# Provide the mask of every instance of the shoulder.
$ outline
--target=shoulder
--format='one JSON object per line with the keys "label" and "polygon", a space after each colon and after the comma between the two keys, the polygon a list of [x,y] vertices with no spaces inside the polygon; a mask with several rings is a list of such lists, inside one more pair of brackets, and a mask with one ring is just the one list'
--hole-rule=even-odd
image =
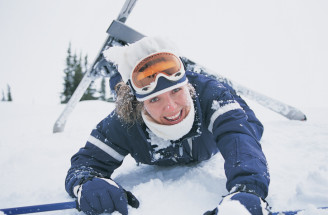
{"label": "shoulder", "polygon": [[211,75],[206,75],[194,72],[188,71],[186,72],[188,80],[193,86],[194,86],[196,90],[199,89],[205,90],[212,89],[213,91],[213,87],[217,91],[227,90],[226,85],[223,83],[219,81]]}
{"label": "shoulder", "polygon": [[211,83],[212,81],[219,82],[213,78],[206,75],[191,71],[186,71],[186,74],[188,79],[190,83],[205,83],[210,81]]}
{"label": "shoulder", "polygon": [[218,100],[220,98],[225,98],[233,101],[233,97],[231,93],[231,89],[226,86],[226,84],[219,81],[213,77],[193,72],[187,71],[187,76],[190,84],[195,88],[196,94],[196,95],[201,102],[205,102],[207,103],[214,100]]}
{"label": "shoulder", "polygon": [[144,140],[143,136],[141,135],[144,130],[140,123],[128,124],[123,122],[118,115],[115,110],[101,121],[97,125],[91,132],[91,136],[103,142],[112,146],[118,147],[127,151],[130,151],[134,147],[133,144],[136,140]]}
{"label": "shoulder", "polygon": [[133,127],[133,125],[128,124],[123,121],[116,112],[116,109],[115,109],[105,118],[98,123],[95,129],[96,130],[97,130],[105,136],[117,136],[115,135],[121,136],[127,132],[127,129]]}

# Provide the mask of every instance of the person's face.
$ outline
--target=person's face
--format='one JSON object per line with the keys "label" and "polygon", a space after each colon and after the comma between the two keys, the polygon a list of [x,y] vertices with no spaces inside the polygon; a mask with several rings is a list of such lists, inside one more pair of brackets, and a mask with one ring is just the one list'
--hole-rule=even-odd
{"label": "person's face", "polygon": [[189,91],[187,85],[176,88],[170,91],[164,93],[157,96],[144,101],[144,107],[149,116],[156,122],[160,124],[167,125],[173,125],[178,123],[182,121],[189,113],[191,106],[192,99]]}

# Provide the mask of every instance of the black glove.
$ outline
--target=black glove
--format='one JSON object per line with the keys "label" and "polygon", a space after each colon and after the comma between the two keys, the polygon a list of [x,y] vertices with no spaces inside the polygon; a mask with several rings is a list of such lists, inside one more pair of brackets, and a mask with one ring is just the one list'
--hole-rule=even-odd
{"label": "black glove", "polygon": [[135,208],[139,208],[139,202],[134,195],[130,192],[126,191],[119,185],[110,179],[99,178],[95,177],[76,188],[77,192],[77,196],[76,194],[78,205],[80,210],[89,215],[95,215],[103,213],[111,213],[117,211],[124,215],[128,215],[128,210],[127,206],[128,204]]}
{"label": "black glove", "polygon": [[270,215],[271,213],[270,208],[267,202],[264,200],[253,191],[247,190],[245,186],[242,186],[238,188],[233,192],[223,197],[222,201],[219,203],[218,207],[211,211],[208,211],[203,214],[206,215],[216,215],[220,214],[220,210],[221,211],[227,210],[229,202],[234,201],[238,201],[245,208],[240,208],[242,209],[240,210],[245,209],[245,214],[258,215]]}

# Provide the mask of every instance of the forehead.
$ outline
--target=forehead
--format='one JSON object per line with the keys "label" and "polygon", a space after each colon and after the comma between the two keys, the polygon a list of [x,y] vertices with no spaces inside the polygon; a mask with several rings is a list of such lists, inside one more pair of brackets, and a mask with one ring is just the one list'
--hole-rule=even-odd
{"label": "forehead", "polygon": [[179,94],[182,96],[190,96],[190,94],[187,86],[188,86],[186,83],[185,85],[176,87],[171,89],[170,90],[160,94],[156,95],[155,96],[150,98],[144,101],[149,101],[154,98],[158,97],[158,98],[172,95],[172,91],[173,92],[177,89],[181,89],[186,93]]}

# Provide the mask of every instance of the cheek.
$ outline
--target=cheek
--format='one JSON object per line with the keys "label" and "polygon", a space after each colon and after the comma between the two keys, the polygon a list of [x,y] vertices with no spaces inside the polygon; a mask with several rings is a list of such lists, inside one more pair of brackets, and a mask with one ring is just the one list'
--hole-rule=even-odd
{"label": "cheek", "polygon": [[155,106],[157,105],[151,104],[145,104],[144,107],[145,111],[152,117],[155,118],[158,114],[158,107]]}
{"label": "cheek", "polygon": [[192,101],[192,99],[188,90],[184,90],[183,94],[182,92],[178,99],[179,102],[180,100],[180,104],[184,106],[190,106]]}

